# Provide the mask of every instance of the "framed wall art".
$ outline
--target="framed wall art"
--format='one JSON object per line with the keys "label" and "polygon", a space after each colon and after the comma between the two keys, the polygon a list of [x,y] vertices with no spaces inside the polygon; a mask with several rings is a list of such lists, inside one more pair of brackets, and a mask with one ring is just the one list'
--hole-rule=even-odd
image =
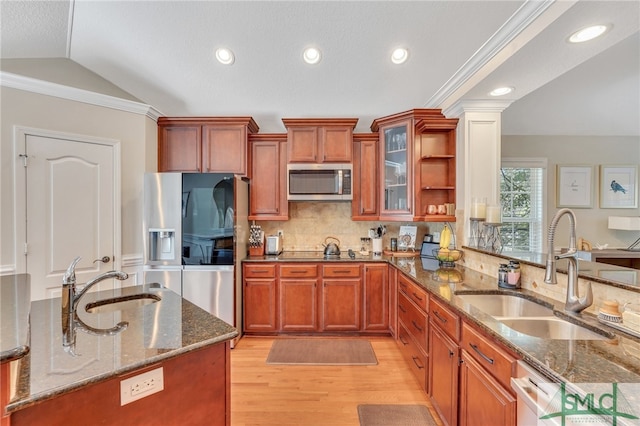
{"label": "framed wall art", "polygon": [[556,176],[556,193],[557,197],[556,202],[556,207],[590,208],[593,207],[593,196],[594,166],[586,165],[558,165]]}
{"label": "framed wall art", "polygon": [[638,165],[626,165],[616,166],[600,165],[600,208],[637,208],[638,204]]}

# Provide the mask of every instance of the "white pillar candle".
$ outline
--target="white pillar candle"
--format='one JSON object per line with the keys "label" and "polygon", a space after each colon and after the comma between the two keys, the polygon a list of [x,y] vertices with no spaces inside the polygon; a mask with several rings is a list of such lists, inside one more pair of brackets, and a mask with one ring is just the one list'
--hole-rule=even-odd
{"label": "white pillar candle", "polygon": [[471,218],[480,219],[485,219],[486,217],[486,201],[482,201],[478,199],[474,199],[474,200],[472,204],[471,214]]}
{"label": "white pillar candle", "polygon": [[501,223],[501,207],[499,206],[487,206],[486,211],[486,222],[489,223]]}

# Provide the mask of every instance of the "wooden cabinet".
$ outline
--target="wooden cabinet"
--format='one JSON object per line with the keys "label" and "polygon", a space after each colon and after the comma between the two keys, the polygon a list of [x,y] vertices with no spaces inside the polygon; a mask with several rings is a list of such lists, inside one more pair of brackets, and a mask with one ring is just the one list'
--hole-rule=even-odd
{"label": "wooden cabinet", "polygon": [[243,316],[244,331],[249,332],[276,332],[278,328],[277,319],[277,292],[276,265],[272,263],[266,264],[259,263],[255,264],[243,264],[243,271],[244,302]]}
{"label": "wooden cabinet", "polygon": [[364,273],[362,286],[363,290],[362,308],[363,314],[363,331],[387,331],[389,328],[389,305],[388,266],[386,263],[378,264],[365,263],[363,267]]}
{"label": "wooden cabinet", "polygon": [[286,134],[258,134],[249,136],[250,152],[249,162],[250,166],[250,183],[249,220],[289,220],[286,181]]}
{"label": "wooden cabinet", "polygon": [[397,313],[398,317],[397,328],[398,338],[397,343],[400,347],[405,359],[424,390],[428,392],[428,350],[429,346],[428,335],[428,295],[425,290],[421,288],[410,280],[402,273],[397,273]]}
{"label": "wooden cabinet", "polygon": [[282,119],[288,134],[287,140],[288,162],[293,163],[301,162],[306,163],[350,163],[352,159],[353,130],[358,120],[354,119]]}
{"label": "wooden cabinet", "polygon": [[354,134],[353,153],[353,189],[352,212],[352,220],[376,220],[379,215],[378,188],[378,133],[369,133],[367,134]]}
{"label": "wooden cabinet", "polygon": [[438,320],[433,318],[433,310],[430,315],[429,344],[429,394],[433,405],[438,412],[443,422],[447,425],[457,425],[458,398],[458,377],[459,349],[457,343],[438,327]]}
{"label": "wooden cabinet", "polygon": [[389,329],[393,337],[397,338],[398,334],[398,317],[397,313],[398,305],[398,282],[397,284],[398,276],[398,270],[394,267],[388,267],[389,307]]}
{"label": "wooden cabinet", "polygon": [[506,426],[512,426],[516,424],[516,398],[480,365],[466,350],[461,350],[461,357],[462,361],[460,373],[460,406],[459,411],[460,415],[459,422],[461,426],[485,425]]}
{"label": "wooden cabinet", "polygon": [[414,109],[409,111],[374,120],[371,126],[371,131],[379,133],[379,169],[381,174],[379,188],[380,219],[402,221],[455,221],[455,216],[428,214],[428,206],[455,203],[456,174],[455,169],[456,141],[455,130],[459,119],[446,119],[438,109]]}
{"label": "wooden cabinet", "polygon": [[160,117],[158,121],[158,172],[217,172],[231,173],[243,175],[247,174],[247,135],[258,131],[258,126],[251,117]]}
{"label": "wooden cabinet", "polygon": [[278,285],[279,291],[279,330],[284,331],[305,331],[310,332],[317,331],[318,327],[318,269],[316,264],[284,264],[280,266],[280,277]]}
{"label": "wooden cabinet", "polygon": [[[198,349],[135,371],[101,381],[88,383],[75,390],[29,406],[14,412],[7,418],[12,426],[53,425],[196,425],[227,426],[231,425],[230,380],[230,342],[224,342]],[[163,374],[163,390],[126,405],[121,405],[121,381],[161,367]]]}
{"label": "wooden cabinet", "polygon": [[322,318],[321,327],[323,331],[359,331],[361,327],[361,305],[360,301],[361,293],[360,265],[322,265],[322,295],[321,299],[322,307]]}
{"label": "wooden cabinet", "polygon": [[460,425],[514,425],[516,421],[516,399],[510,385],[510,380],[516,373],[517,357],[512,354],[489,337],[467,323],[463,323],[461,341],[462,353],[462,361],[460,375]]}

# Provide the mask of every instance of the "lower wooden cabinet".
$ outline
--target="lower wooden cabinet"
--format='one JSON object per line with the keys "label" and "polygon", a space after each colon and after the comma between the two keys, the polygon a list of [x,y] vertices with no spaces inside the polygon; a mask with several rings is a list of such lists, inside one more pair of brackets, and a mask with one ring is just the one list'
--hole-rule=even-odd
{"label": "lower wooden cabinet", "polygon": [[516,424],[516,398],[483,368],[466,350],[461,350],[461,356],[462,362],[460,372],[460,412],[459,425],[464,426],[482,426],[486,425],[499,426],[511,426]]}
{"label": "lower wooden cabinet", "polygon": [[244,292],[243,301],[244,305],[243,318],[244,330],[248,332],[274,332],[278,330],[277,317],[277,296],[276,264],[257,264],[249,265],[245,264],[243,268],[243,286]]}
{"label": "lower wooden cabinet", "polygon": [[252,262],[243,264],[244,304],[244,332],[251,334],[346,332],[371,333],[389,333],[389,302],[388,267],[387,263],[345,262],[282,262],[264,263]]}
{"label": "lower wooden cabinet", "polygon": [[442,421],[447,425],[457,425],[458,398],[458,379],[459,349],[457,343],[447,336],[438,326],[434,324],[435,320],[431,319],[429,335],[429,393],[432,403],[440,415]]}
{"label": "lower wooden cabinet", "polygon": [[397,332],[397,342],[404,357],[407,361],[409,367],[418,381],[422,389],[424,389],[427,393],[428,375],[428,356],[423,349],[418,346],[402,322],[399,322]]}

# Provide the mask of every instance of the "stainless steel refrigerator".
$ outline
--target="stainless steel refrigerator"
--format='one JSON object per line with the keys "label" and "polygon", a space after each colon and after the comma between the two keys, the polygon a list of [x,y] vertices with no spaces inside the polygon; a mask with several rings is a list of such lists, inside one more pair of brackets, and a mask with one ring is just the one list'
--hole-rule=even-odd
{"label": "stainless steel refrigerator", "polygon": [[242,304],[241,261],[246,257],[249,225],[248,220],[248,183],[232,174],[201,173],[149,173],[145,175],[144,190],[144,283],[157,282],[169,288],[188,300],[242,331]]}

